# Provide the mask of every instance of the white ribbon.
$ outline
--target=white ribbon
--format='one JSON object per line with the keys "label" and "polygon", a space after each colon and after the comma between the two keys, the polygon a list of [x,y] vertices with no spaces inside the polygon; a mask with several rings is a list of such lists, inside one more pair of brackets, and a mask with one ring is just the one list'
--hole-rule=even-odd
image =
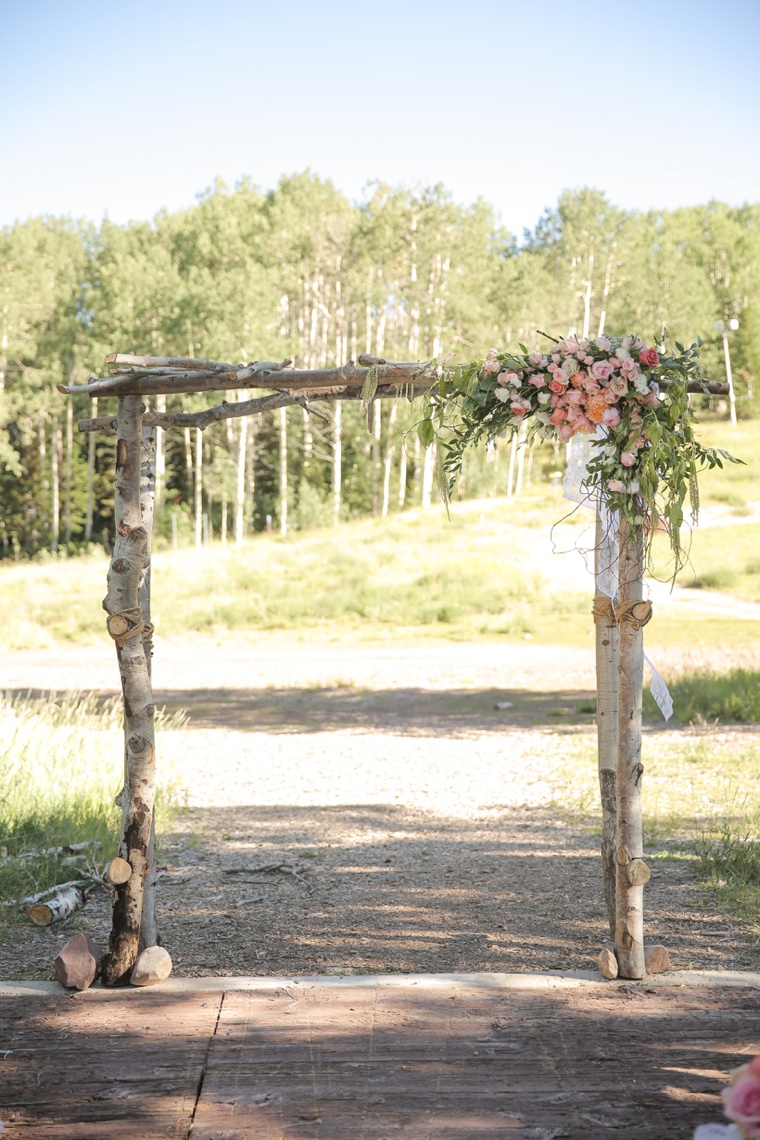
{"label": "white ribbon", "polygon": [[[618,590],[619,543],[617,538],[619,522],[618,512],[609,512],[603,497],[582,490],[582,485],[587,476],[588,462],[597,455],[598,448],[592,448],[592,438],[587,435],[576,435],[571,441],[566,469],[563,481],[563,497],[593,510],[599,509],[602,537],[597,556],[596,588],[614,603]],[[673,714],[673,702],[666,683],[646,654],[644,658],[651,671],[650,693],[667,722]],[[606,434],[603,428],[598,428],[594,439],[603,439]]]}

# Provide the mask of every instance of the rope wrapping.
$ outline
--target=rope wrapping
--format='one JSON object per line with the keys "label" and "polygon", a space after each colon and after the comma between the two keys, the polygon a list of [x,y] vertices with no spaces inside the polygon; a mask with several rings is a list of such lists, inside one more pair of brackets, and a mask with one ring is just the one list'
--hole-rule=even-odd
{"label": "rope wrapping", "polygon": [[137,636],[146,637],[146,630],[149,630],[148,638],[153,631],[153,627],[144,623],[142,619],[142,613],[139,607],[132,607],[116,611],[108,616],[106,623],[108,633],[120,649],[128,641]]}
{"label": "rope wrapping", "polygon": [[635,630],[639,630],[650,621],[653,615],[652,603],[647,600],[635,600],[613,606],[612,600],[605,595],[597,594],[594,598],[592,609],[593,618],[596,623],[601,622],[608,625],[627,623],[632,626]]}

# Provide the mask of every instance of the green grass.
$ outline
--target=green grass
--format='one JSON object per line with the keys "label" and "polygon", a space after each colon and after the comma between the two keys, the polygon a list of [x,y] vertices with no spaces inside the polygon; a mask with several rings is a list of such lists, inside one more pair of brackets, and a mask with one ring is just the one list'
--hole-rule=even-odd
{"label": "green grass", "polygon": [[[760,671],[743,668],[733,668],[723,673],[707,670],[691,672],[667,680],[674,705],[674,721],[682,723],[728,722],[750,724],[760,724]],[[659,721],[660,714],[650,694],[645,690],[644,711],[646,716]]]}
{"label": "green grass", "polygon": [[[121,786],[123,766],[123,734],[120,699],[101,700],[91,694],[69,693],[63,696],[27,697],[0,695],[0,901],[22,897],[77,876],[77,869],[89,862],[100,867],[115,854],[121,815],[113,800]],[[69,863],[50,855],[38,854],[49,848],[85,842],[92,844],[89,852]],[[165,731],[180,728],[188,720],[184,712],[167,716],[161,710],[157,716],[157,728]],[[158,812],[166,811],[173,795],[171,773],[164,781]]]}

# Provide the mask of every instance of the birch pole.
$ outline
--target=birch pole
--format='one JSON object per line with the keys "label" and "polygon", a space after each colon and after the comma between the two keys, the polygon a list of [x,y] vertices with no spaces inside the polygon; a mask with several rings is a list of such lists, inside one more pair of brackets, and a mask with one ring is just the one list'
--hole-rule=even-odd
{"label": "birch pole", "polygon": [[615,614],[618,625],[618,746],[616,792],[617,820],[616,851],[616,910],[615,941],[619,972],[623,978],[642,979],[646,973],[643,935],[643,888],[650,875],[643,858],[641,784],[643,769],[641,762],[641,735],[643,679],[643,626],[651,616],[651,603],[643,600],[643,528],[621,517],[619,528],[619,583]]}
{"label": "birch pole", "polygon": [[[141,434],[141,449],[140,500],[142,525],[147,534],[147,546],[144,572],[138,590],[138,602],[143,623],[142,638],[148,677],[152,682],[152,639],[153,627],[151,621],[151,546],[156,494],[158,454],[157,437],[162,429],[143,427]],[[157,874],[156,867],[155,812],[152,812],[148,864],[144,887],[143,909],[141,920],[141,942],[146,947],[158,945],[158,937],[155,902]]]}
{"label": "birch pole", "polygon": [[618,743],[618,631],[611,600],[599,590],[599,576],[601,567],[601,554],[605,538],[601,515],[597,509],[595,544],[595,578],[596,588],[593,606],[596,642],[598,769],[602,815],[601,852],[605,899],[611,938],[615,938],[616,916],[616,836],[617,802],[616,792]]}
{"label": "birch pole", "polygon": [[108,578],[108,590],[103,605],[108,614],[107,629],[116,644],[124,704],[125,747],[125,785],[120,797],[122,809],[122,835],[118,855],[128,863],[132,871],[126,882],[117,886],[108,949],[102,959],[102,978],[107,986],[126,984],[138,954],[143,905],[144,884],[148,868],[155,793],[154,712],[150,677],[143,638],[145,631],[138,598],[149,550],[149,535],[143,523],[141,505],[141,441],[143,404],[138,396],[120,397],[116,420],[117,436],[115,491],[115,538]]}

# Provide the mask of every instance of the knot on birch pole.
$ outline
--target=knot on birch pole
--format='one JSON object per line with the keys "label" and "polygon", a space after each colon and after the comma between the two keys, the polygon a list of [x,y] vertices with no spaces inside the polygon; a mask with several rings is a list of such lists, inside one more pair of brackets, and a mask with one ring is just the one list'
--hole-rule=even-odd
{"label": "knot on birch pole", "polygon": [[639,630],[651,620],[652,614],[652,603],[647,600],[634,600],[618,604],[614,609],[614,617],[618,624],[626,623],[631,625],[634,630]]}
{"label": "knot on birch pole", "polygon": [[153,630],[153,626],[146,626],[142,619],[142,613],[139,607],[131,607],[115,612],[109,615],[106,621],[107,631],[119,648],[123,647],[127,641],[138,635],[145,639],[147,630],[149,629],[148,640]]}
{"label": "knot on birch pole", "polygon": [[592,613],[594,622],[612,625],[616,623],[615,613],[611,599],[606,595],[600,594],[596,594],[593,600]]}

